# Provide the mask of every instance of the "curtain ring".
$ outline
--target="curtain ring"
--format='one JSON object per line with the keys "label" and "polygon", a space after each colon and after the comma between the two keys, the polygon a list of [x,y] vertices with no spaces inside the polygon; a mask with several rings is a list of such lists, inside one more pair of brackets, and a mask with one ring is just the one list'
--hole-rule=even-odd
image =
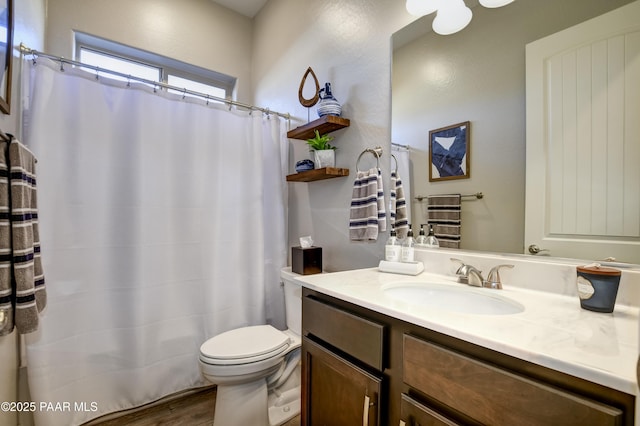
{"label": "curtain ring", "polygon": [[60,70],[61,72],[65,72],[64,65],[64,63],[61,57],[60,64]]}
{"label": "curtain ring", "polygon": [[96,80],[99,80],[99,68],[100,67],[96,66],[95,71],[96,74],[95,75]]}
{"label": "curtain ring", "polygon": [[182,100],[184,100],[186,96],[186,93],[187,89],[185,88],[183,88],[183,93]]}
{"label": "curtain ring", "polygon": [[209,96],[207,93],[206,100],[206,104],[208,107],[209,103]]}

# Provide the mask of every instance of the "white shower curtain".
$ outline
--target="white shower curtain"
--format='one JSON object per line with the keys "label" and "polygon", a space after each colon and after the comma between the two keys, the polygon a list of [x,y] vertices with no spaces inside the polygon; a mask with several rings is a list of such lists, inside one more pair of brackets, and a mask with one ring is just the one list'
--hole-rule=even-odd
{"label": "white shower curtain", "polygon": [[39,58],[35,66],[27,59],[23,68],[29,75],[25,99],[23,140],[38,157],[37,169],[42,255],[49,301],[38,332],[27,335],[26,355],[28,380],[33,401],[64,404],[34,411],[37,425],[76,425],[104,414],[137,406],[185,389],[205,384],[198,368],[198,347],[209,337],[235,327],[269,322],[280,328],[284,326],[283,298],[279,283],[279,269],[286,265],[286,124],[276,116],[232,111],[221,105],[205,105],[205,101],[154,93],[153,88],[121,82],[97,83],[95,75],[68,67],[63,73],[54,62]]}

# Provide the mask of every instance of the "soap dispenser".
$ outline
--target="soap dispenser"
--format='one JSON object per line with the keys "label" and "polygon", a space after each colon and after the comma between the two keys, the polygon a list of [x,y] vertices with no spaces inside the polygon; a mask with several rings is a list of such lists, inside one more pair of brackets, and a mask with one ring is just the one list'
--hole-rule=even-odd
{"label": "soap dispenser", "polygon": [[422,246],[427,245],[427,237],[426,237],[423,225],[421,223],[419,234],[415,241],[416,246]]}
{"label": "soap dispenser", "polygon": [[435,235],[433,227],[433,225],[429,224],[429,233],[427,237],[426,238],[426,244],[424,244],[428,247],[434,248],[439,247],[439,242]]}
{"label": "soap dispenser", "polygon": [[414,262],[414,251],[415,241],[413,237],[413,233],[412,229],[411,224],[409,224],[407,236],[402,246],[401,257],[402,262]]}
{"label": "soap dispenser", "polygon": [[388,261],[399,262],[401,259],[401,254],[402,246],[400,240],[396,236],[396,232],[393,227],[390,232],[390,235],[386,243],[385,248],[385,260]]}

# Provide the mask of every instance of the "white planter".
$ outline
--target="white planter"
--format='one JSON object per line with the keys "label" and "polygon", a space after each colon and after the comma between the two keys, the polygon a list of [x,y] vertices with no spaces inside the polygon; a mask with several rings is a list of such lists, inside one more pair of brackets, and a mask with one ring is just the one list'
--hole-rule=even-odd
{"label": "white planter", "polygon": [[329,149],[331,150],[317,150],[313,151],[314,153],[314,158],[315,168],[318,169],[326,167],[335,167],[335,150]]}

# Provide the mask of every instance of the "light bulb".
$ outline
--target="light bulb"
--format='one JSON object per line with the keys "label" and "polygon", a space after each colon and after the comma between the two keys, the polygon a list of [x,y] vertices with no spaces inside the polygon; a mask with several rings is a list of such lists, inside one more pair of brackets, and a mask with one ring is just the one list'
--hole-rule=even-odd
{"label": "light bulb", "polygon": [[439,0],[406,0],[406,8],[408,12],[412,15],[420,17],[426,15],[430,14],[436,11],[438,7]]}
{"label": "light bulb", "polygon": [[441,35],[448,35],[459,31],[466,27],[470,22],[472,18],[472,11],[465,4],[463,0],[449,0],[441,6],[438,10],[436,17],[433,22],[432,27],[435,32]]}
{"label": "light bulb", "polygon": [[487,8],[496,8],[501,7],[513,2],[515,0],[481,0],[479,1],[481,5]]}

